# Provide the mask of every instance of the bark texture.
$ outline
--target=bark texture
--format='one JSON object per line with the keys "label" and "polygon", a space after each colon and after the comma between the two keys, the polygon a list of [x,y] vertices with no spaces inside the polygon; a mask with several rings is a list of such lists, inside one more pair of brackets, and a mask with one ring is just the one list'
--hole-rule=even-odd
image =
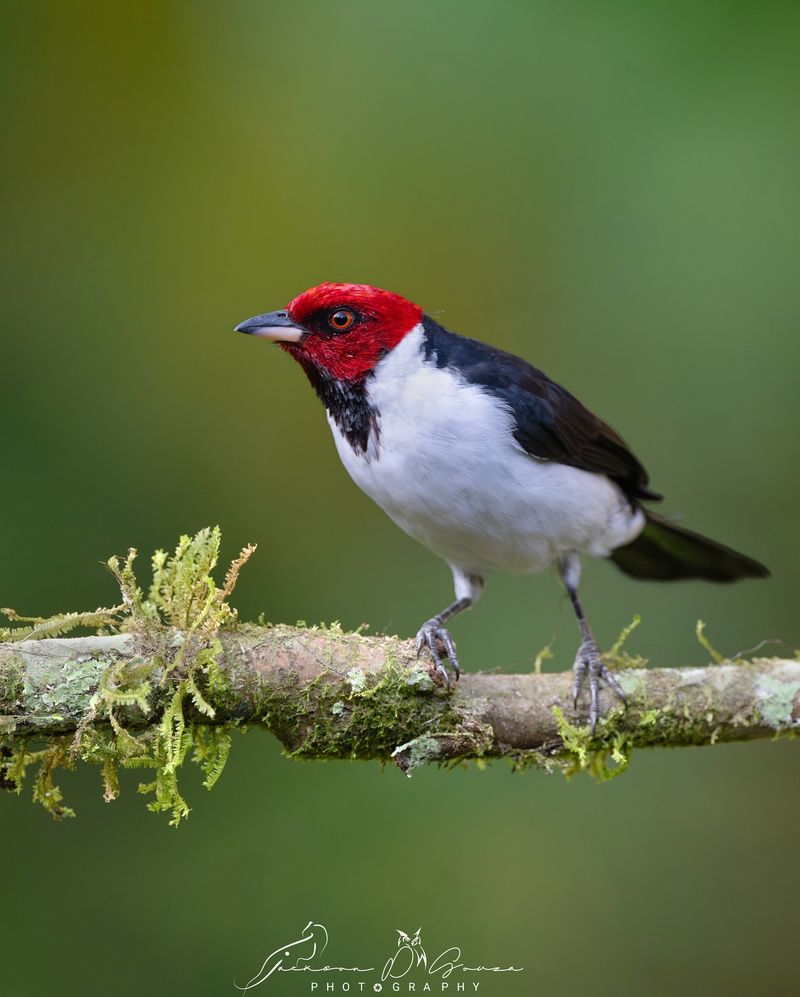
{"label": "bark texture", "polygon": [[[624,669],[618,673],[629,702],[626,710],[604,690],[600,700],[605,717],[593,738],[586,727],[586,701],[573,710],[570,672],[535,674],[466,673],[449,691],[434,685],[425,663],[417,660],[411,641],[347,634],[334,630],[242,626],[219,634],[218,675],[202,692],[215,715],[195,718],[206,724],[260,724],[275,733],[290,754],[311,758],[341,757],[392,760],[407,772],[426,762],[509,756],[521,763],[569,757],[583,765],[590,753],[606,752],[623,759],[632,747],[696,745],[773,736],[800,729],[800,660],[765,658],[693,668]],[[74,732],[91,711],[102,682],[124,690],[126,670],[140,671],[147,658],[135,635],[53,639],[0,644],[0,735],[47,737]],[[120,707],[117,718],[131,731],[152,725],[169,691],[155,671],[147,710],[139,702]]]}

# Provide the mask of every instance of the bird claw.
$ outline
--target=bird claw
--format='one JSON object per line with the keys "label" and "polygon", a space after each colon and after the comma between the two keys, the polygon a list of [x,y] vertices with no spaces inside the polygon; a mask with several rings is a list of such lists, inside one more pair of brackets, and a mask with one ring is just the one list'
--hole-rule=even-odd
{"label": "bird claw", "polygon": [[582,642],[577,652],[574,665],[573,700],[573,707],[577,709],[578,698],[588,673],[590,697],[589,720],[591,732],[594,735],[599,715],[598,699],[601,680],[627,707],[627,700],[617,677],[603,662],[599,649],[594,639],[588,638]]}
{"label": "bird claw", "polygon": [[454,643],[450,634],[438,618],[434,617],[423,623],[418,632],[416,642],[417,656],[419,657],[424,650],[428,651],[433,663],[433,670],[446,687],[450,687],[450,677],[442,659],[447,657],[457,680],[460,675],[460,667]]}

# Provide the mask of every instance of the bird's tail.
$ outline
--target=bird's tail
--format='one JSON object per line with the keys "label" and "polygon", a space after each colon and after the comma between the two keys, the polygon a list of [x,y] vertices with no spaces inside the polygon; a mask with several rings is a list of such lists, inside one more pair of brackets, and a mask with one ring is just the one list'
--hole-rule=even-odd
{"label": "bird's tail", "polygon": [[636,540],[613,551],[611,557],[620,569],[632,576],[642,579],[666,580],[701,579],[717,582],[731,582],[745,577],[761,578],[768,577],[770,573],[762,564],[717,542],[674,524],[645,509],[647,521],[644,530]]}

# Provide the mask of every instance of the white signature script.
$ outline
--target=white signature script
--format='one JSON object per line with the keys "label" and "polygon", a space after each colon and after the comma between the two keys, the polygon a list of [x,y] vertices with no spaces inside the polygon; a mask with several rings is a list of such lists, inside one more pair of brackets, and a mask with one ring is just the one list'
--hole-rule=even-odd
{"label": "white signature script", "polygon": [[[524,971],[520,967],[504,966],[468,965],[462,961],[462,948],[451,945],[430,961],[422,943],[420,927],[413,935],[399,930],[395,949],[386,961],[372,989],[380,992],[384,981],[397,981],[416,973],[446,981],[456,973],[516,973]],[[257,973],[245,985],[233,984],[241,991],[247,991],[264,983],[276,974],[286,973],[329,974],[376,974],[376,967],[330,965],[319,961],[328,945],[329,934],[324,925],[310,920],[298,938],[278,947],[266,957]],[[319,984],[312,981],[311,989],[317,991]],[[363,991],[366,984],[358,983],[358,990]],[[473,987],[476,991],[479,984],[473,983]]]}

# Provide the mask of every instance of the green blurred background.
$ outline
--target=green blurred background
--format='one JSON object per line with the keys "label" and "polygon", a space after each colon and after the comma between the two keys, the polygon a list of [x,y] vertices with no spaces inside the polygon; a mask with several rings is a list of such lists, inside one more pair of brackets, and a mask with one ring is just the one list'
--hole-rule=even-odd
{"label": "green blurred background", "polygon": [[[146,553],[206,524],[221,524],[229,556],[248,540],[259,545],[235,598],[244,619],[331,621],[407,635],[451,598],[448,569],[398,531],[352,484],[338,464],[322,411],[298,368],[275,348],[231,333],[233,324],[325,279],[369,282],[407,294],[450,327],[526,355],[623,431],[669,502],[690,524],[767,562],[775,579],[733,587],[638,585],[602,563],[588,566],[583,596],[604,646],[636,612],[644,619],[629,648],[660,664],[705,663],[692,631],[702,617],[719,649],[732,654],[768,637],[800,644],[797,613],[800,200],[797,181],[800,11],[795,3],[284,2],[92,4],[7,1],[0,11],[2,451],[0,604],[33,613],[89,608],[115,600],[113,581],[98,562],[133,545]],[[457,943],[470,960],[524,965],[521,977],[482,983],[483,994],[630,995],[769,993],[796,981],[798,748],[790,742],[636,754],[628,774],[608,785],[506,770],[423,771],[410,780],[372,764],[293,764],[267,734],[239,735],[221,784],[207,795],[193,772],[184,777],[193,815],[177,832],[146,810],[130,775],[118,802],[103,804],[96,771],[80,771],[60,781],[79,818],[56,826],[25,797],[1,796],[3,994],[228,994],[312,917],[331,930],[330,959],[373,964],[419,924],[429,953]],[[535,652],[554,637],[555,669],[569,666],[577,630],[554,577],[493,579],[480,609],[454,625],[465,667],[529,668]],[[308,993],[308,985],[284,983],[261,992]]]}

